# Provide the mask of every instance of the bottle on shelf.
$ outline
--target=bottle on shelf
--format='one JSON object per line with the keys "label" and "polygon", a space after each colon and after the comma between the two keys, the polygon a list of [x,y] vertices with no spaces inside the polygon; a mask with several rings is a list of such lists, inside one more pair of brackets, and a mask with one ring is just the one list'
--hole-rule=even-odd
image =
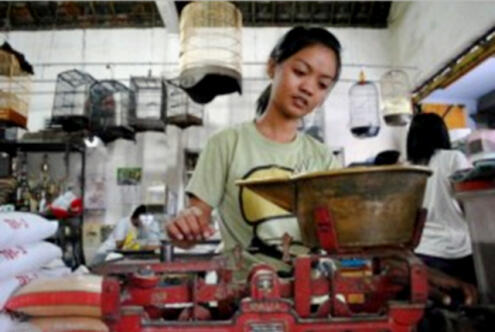
{"label": "bottle on shelf", "polygon": [[17,210],[24,211],[30,211],[31,207],[30,201],[31,197],[30,189],[27,176],[27,157],[24,153],[19,159],[19,165],[18,177],[19,179],[17,183],[16,196],[16,202]]}

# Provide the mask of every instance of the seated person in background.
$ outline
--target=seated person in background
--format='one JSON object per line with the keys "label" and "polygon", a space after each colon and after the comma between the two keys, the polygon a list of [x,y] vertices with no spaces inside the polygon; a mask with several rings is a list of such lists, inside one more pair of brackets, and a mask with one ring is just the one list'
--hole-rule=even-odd
{"label": "seated person in background", "polygon": [[429,267],[440,271],[450,276],[470,284],[476,284],[470,237],[467,223],[463,216],[461,208],[454,196],[453,189],[449,180],[449,176],[458,170],[472,167],[463,153],[456,150],[452,150],[447,127],[440,116],[432,113],[419,113],[413,119],[407,136],[407,153],[408,159],[412,164],[428,166],[433,172],[427,183],[423,204],[427,211],[426,221],[420,242],[415,252],[423,261]]}
{"label": "seated person in background", "polygon": [[159,246],[161,233],[159,223],[147,211],[145,205],[139,205],[130,216],[122,218],[116,225],[112,232],[108,237],[101,245],[98,249],[91,265],[96,265],[102,263],[110,252],[121,249],[126,250],[145,250],[154,249]]}

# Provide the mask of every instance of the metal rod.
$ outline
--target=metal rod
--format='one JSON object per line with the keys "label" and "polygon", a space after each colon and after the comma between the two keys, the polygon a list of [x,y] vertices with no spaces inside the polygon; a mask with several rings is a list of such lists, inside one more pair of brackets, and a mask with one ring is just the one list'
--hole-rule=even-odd
{"label": "metal rod", "polygon": [[[56,90],[33,90],[30,92],[22,92],[16,93],[19,95],[37,95],[54,94]],[[247,81],[259,81],[261,82],[265,81],[268,83],[269,80],[266,78],[248,78]],[[339,79],[339,82],[350,83],[354,83],[359,81],[356,79]],[[261,88],[260,90],[254,89],[243,89],[243,95],[244,93],[257,92],[261,92]],[[368,82],[372,82],[376,83],[380,82],[377,80],[367,80]],[[124,79],[119,80],[119,79],[116,80],[120,81],[124,81]]]}
{"label": "metal rod", "polygon": [[[245,81],[269,81],[269,78],[265,77],[246,77],[241,80]],[[56,83],[56,79],[34,79],[30,81],[33,83],[41,83],[39,84],[48,83]],[[357,82],[360,81],[356,78],[357,79],[345,78],[339,78],[338,82]],[[111,80],[122,81],[126,81],[130,80],[130,77],[126,78],[114,78]],[[378,82],[378,78],[377,80],[371,80],[367,79],[367,81],[376,82]],[[164,79],[169,83],[169,79]],[[175,85],[177,84],[172,84]]]}
{"label": "metal rod", "polygon": [[[178,66],[180,62],[159,62],[149,61],[147,62],[55,62],[35,63],[31,64],[36,67],[49,67],[72,66],[133,66]],[[371,68],[394,69],[415,70],[415,71],[420,69],[416,66],[398,65],[374,64],[356,63],[343,63],[341,67]],[[262,61],[247,61],[240,64],[247,66],[266,66],[266,62]]]}

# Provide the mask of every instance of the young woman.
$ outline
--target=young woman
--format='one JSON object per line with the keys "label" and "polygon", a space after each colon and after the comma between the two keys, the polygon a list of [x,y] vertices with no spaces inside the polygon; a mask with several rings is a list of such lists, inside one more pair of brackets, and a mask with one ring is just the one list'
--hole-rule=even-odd
{"label": "young woman", "polygon": [[420,243],[415,251],[422,260],[429,266],[437,269],[449,275],[469,283],[476,284],[468,226],[464,218],[460,207],[454,196],[452,187],[448,177],[457,170],[472,167],[462,152],[451,149],[451,145],[447,128],[440,116],[432,113],[420,113],[413,118],[407,138],[407,150],[408,160],[414,164],[426,165],[433,170],[433,174],[428,180],[423,205],[428,211],[427,218]]}
{"label": "young woman", "polygon": [[[166,225],[167,236],[185,248],[211,235],[210,215],[213,209],[217,209],[222,221],[220,227],[225,253],[237,246],[247,250],[251,245],[256,234],[268,240],[273,238],[280,239],[283,233],[288,233],[296,240],[301,239],[295,218],[288,213],[256,195],[239,189],[235,184],[235,180],[287,174],[303,171],[314,171],[334,168],[339,166],[327,147],[309,136],[296,132],[300,119],[322,104],[337,81],[341,69],[340,44],[334,35],[322,28],[295,27],[286,33],[272,51],[266,69],[271,82],[259,98],[257,107],[258,119],[222,131],[210,138],[200,157],[193,176],[188,184],[189,206]],[[277,264],[274,260],[262,254],[246,254],[245,258],[251,263],[261,261]],[[254,224],[259,225],[254,232]]]}

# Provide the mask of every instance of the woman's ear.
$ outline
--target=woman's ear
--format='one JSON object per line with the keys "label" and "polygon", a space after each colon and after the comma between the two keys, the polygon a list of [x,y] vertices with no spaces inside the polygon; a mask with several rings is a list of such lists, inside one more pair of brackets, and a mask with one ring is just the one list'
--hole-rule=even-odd
{"label": "woman's ear", "polygon": [[266,70],[267,74],[271,80],[272,78],[273,80],[273,75],[274,77],[276,63],[275,62],[272,58],[270,58],[267,64]]}

